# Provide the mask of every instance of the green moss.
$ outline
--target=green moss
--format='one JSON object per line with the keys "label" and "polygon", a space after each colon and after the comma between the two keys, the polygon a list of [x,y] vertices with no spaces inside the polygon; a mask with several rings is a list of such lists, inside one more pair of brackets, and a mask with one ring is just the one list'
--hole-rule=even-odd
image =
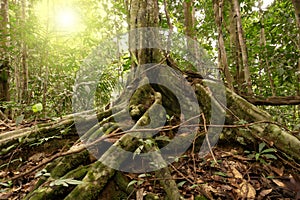
{"label": "green moss", "polygon": [[76,168],[80,165],[83,164],[88,163],[89,156],[89,152],[86,150],[77,154],[69,155],[64,157],[51,172],[51,177],[55,178],[56,179],[63,176],[64,175],[68,172]]}

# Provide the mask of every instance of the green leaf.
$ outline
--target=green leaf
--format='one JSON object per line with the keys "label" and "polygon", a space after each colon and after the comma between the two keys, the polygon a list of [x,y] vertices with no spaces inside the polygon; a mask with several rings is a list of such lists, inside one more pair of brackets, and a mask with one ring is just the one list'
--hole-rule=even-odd
{"label": "green leaf", "polygon": [[247,157],[251,159],[253,159],[255,157],[254,154],[249,154]]}
{"label": "green leaf", "polygon": [[10,187],[10,185],[8,183],[0,182],[0,185],[6,187]]}
{"label": "green leaf", "polygon": [[24,115],[22,115],[18,116],[15,120],[16,126],[17,126],[22,123],[23,119],[24,119]]}
{"label": "green leaf", "polygon": [[140,145],[134,152],[134,158],[136,154],[137,155],[141,154],[142,151],[144,147],[144,145]]}
{"label": "green leaf", "polygon": [[65,182],[72,185],[78,185],[83,183],[83,182],[78,180],[72,179],[64,179]]}
{"label": "green leaf", "polygon": [[61,179],[53,181],[50,183],[50,187],[57,185],[57,186],[59,185],[63,185],[64,187],[68,187],[70,185],[77,185],[82,183],[84,182],[72,179]]}
{"label": "green leaf", "polygon": [[188,188],[193,189],[199,186],[196,184],[194,184]]}
{"label": "green leaf", "polygon": [[177,184],[178,187],[182,187],[186,182],[187,181],[183,181]]}
{"label": "green leaf", "polygon": [[277,157],[275,155],[269,154],[264,154],[263,156],[268,159],[275,159],[276,161]]}
{"label": "green leaf", "polygon": [[266,149],[261,152],[263,154],[264,153],[277,152],[276,149],[270,148]]}
{"label": "green leaf", "polygon": [[226,174],[222,172],[216,172],[213,174],[218,175],[223,177],[227,177],[227,174]]}
{"label": "green leaf", "polygon": [[144,183],[146,181],[142,180],[138,180],[137,183],[137,185],[140,185]]}
{"label": "green leaf", "polygon": [[148,139],[144,141],[145,144],[150,146],[151,147],[154,143],[155,142],[151,139]]}
{"label": "green leaf", "polygon": [[258,160],[260,156],[260,154],[258,153],[255,154],[255,159]]}
{"label": "green leaf", "polygon": [[137,176],[140,178],[144,178],[148,176],[148,177],[152,175],[148,174],[144,174],[144,173]]}
{"label": "green leaf", "polygon": [[15,145],[12,145],[6,148],[1,150],[1,154],[7,153],[9,151],[14,148],[17,144],[13,144]]}
{"label": "green leaf", "polygon": [[136,181],[138,180],[133,180],[129,182],[127,186],[127,188],[128,188],[138,182]]}
{"label": "green leaf", "polygon": [[36,173],[34,177],[35,178],[37,178],[45,174],[46,172],[47,174],[47,170],[46,169],[42,169],[42,170]]}
{"label": "green leaf", "polygon": [[34,113],[39,112],[43,110],[43,105],[40,103],[38,103],[32,106],[32,110]]}
{"label": "green leaf", "polygon": [[266,144],[263,142],[259,144],[259,152],[263,152],[262,151]]}

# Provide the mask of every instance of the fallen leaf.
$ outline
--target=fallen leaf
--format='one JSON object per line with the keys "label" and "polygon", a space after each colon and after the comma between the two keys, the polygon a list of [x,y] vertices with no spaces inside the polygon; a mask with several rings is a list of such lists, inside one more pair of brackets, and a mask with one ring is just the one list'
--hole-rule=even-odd
{"label": "fallen leaf", "polygon": [[240,186],[239,192],[241,193],[239,195],[242,197],[246,197],[248,199],[255,199],[256,194],[256,190],[255,189],[251,184],[244,180],[239,186]]}
{"label": "fallen leaf", "polygon": [[277,174],[277,175],[282,176],[283,176],[284,172],[284,167],[282,167],[279,169],[275,167],[271,166],[269,166],[271,170]]}
{"label": "fallen leaf", "polygon": [[283,182],[276,179],[272,179],[272,180],[277,186],[282,187],[286,187],[284,183]]}
{"label": "fallen leaf", "polygon": [[229,167],[233,170],[232,171],[234,178],[236,178],[239,179],[237,178],[242,179],[243,178],[242,174],[234,167]]}

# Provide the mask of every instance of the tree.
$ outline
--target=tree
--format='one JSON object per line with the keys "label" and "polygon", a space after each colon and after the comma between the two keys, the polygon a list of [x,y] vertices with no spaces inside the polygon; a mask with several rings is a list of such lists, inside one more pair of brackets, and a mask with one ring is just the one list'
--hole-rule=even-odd
{"label": "tree", "polygon": [[238,70],[240,75],[241,73],[243,74],[238,76],[242,76],[244,80],[243,80],[245,84],[247,89],[247,93],[251,95],[253,94],[249,67],[248,58],[248,54],[244,36],[244,30],[243,30],[241,17],[240,10],[240,5],[238,0],[233,0],[232,3],[233,18],[234,18],[236,26],[235,28],[237,36],[238,43],[241,55],[241,61],[242,65],[241,69]]}
{"label": "tree", "polygon": [[[8,101],[10,100],[9,89],[9,81],[10,63],[9,58],[10,60],[9,53],[9,25],[8,4],[8,0],[2,0],[1,3],[1,26],[0,30],[1,34],[0,43],[0,72],[0,102],[2,101],[3,102]],[[3,107],[1,106],[0,105],[1,110],[0,111],[4,111]]]}
{"label": "tree", "polygon": [[[300,1],[298,0],[294,0],[292,1],[295,9],[295,13],[296,23],[299,30],[298,39],[298,51],[300,51]],[[300,58],[298,61],[298,80],[300,83]],[[300,95],[300,86],[298,83],[298,95]]]}
{"label": "tree", "polygon": [[227,55],[225,48],[224,40],[223,35],[222,27],[223,17],[223,10],[224,4],[223,0],[221,1],[214,1],[213,4],[214,9],[215,19],[217,25],[218,33],[218,48],[219,58],[218,63],[222,66],[220,67],[224,73],[225,76],[228,83],[228,87],[233,90],[233,80],[228,66]]}
{"label": "tree", "polygon": [[[132,184],[124,174],[116,170],[123,169],[141,173],[155,170],[155,174],[168,199],[180,199],[180,192],[170,170],[167,166],[176,159],[177,153],[182,154],[189,146],[193,140],[197,144],[204,142],[200,149],[202,153],[212,152],[210,145],[214,145],[219,138],[218,132],[222,132],[227,141],[241,142],[246,145],[263,141],[288,155],[299,162],[300,143],[299,139],[289,133],[276,123],[268,113],[256,107],[238,95],[230,89],[224,87],[218,77],[206,77],[202,74],[182,70],[168,52],[175,45],[178,54],[189,59],[189,51],[185,50],[186,44],[182,45],[179,40],[174,39],[169,44],[169,38],[172,34],[157,29],[159,22],[159,2],[155,0],[131,0],[129,7],[129,44],[131,71],[123,92],[117,99],[105,108],[95,113],[93,109],[95,92],[97,88],[94,83],[103,73],[104,58],[109,59],[117,48],[115,43],[100,46],[91,57],[88,57],[85,64],[79,72],[77,81],[74,86],[74,97],[75,111],[83,111],[42,126],[37,130],[18,130],[0,135],[0,144],[2,149],[9,151],[23,145],[21,137],[25,137],[24,144],[31,141],[36,142],[35,138],[54,137],[63,132],[68,136],[68,128],[74,129],[74,120],[81,139],[82,144],[73,146],[67,151],[56,154],[25,173],[14,176],[12,180],[17,180],[27,175],[40,167],[47,165],[44,170],[36,175],[41,177],[33,190],[24,199],[99,199],[103,198],[112,199],[112,195],[107,197],[105,192],[111,188],[121,188],[122,192],[113,191],[118,198],[127,197],[133,192]],[[225,57],[224,48],[220,40],[221,34],[220,11],[215,1],[215,16],[218,28],[219,41],[221,56]],[[213,195],[203,189],[201,185],[194,185],[201,195],[213,200]],[[212,64],[204,62],[205,58],[201,57],[191,61],[192,65],[197,63]],[[241,31],[241,21],[237,23],[237,29]],[[240,48],[246,44],[240,41]],[[235,13],[239,12],[235,4]],[[164,142],[159,142],[161,138],[165,138]],[[108,46],[109,52],[103,51]],[[126,156],[121,150],[127,151]],[[238,40],[243,40],[240,34]]]}

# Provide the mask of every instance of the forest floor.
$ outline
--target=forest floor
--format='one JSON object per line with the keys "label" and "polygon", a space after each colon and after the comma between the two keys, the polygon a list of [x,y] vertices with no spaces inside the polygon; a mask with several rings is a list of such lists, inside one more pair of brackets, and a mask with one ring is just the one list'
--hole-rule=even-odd
{"label": "forest floor", "polygon": [[[184,198],[192,200],[201,194],[199,190],[203,190],[211,194],[216,199],[282,199],[286,200],[300,198],[300,172],[299,165],[297,166],[287,160],[278,152],[274,152],[267,147],[258,152],[246,150],[251,149],[259,149],[259,147],[246,147],[241,145],[223,141],[213,148],[213,155],[209,154],[205,158],[200,158],[197,152],[191,148],[175,162],[168,166],[172,172],[172,177],[175,179],[181,194]],[[12,177],[25,172],[38,165],[47,158],[61,152],[67,151],[79,138],[75,134],[70,136],[59,138],[53,137],[30,146],[17,148],[12,152],[2,157],[0,153],[0,199],[21,199],[33,189],[38,180],[37,173],[43,169],[41,168],[15,181],[11,181]],[[137,193],[147,194],[148,193],[156,194],[161,200],[165,195],[163,189],[157,184],[159,180],[155,176],[155,172],[142,175],[138,174],[124,173],[131,180],[137,180],[134,185]],[[9,127],[0,126],[0,134],[16,128],[12,125]],[[136,199],[136,195],[133,195],[127,199]],[[21,126],[30,126],[30,123]]]}

